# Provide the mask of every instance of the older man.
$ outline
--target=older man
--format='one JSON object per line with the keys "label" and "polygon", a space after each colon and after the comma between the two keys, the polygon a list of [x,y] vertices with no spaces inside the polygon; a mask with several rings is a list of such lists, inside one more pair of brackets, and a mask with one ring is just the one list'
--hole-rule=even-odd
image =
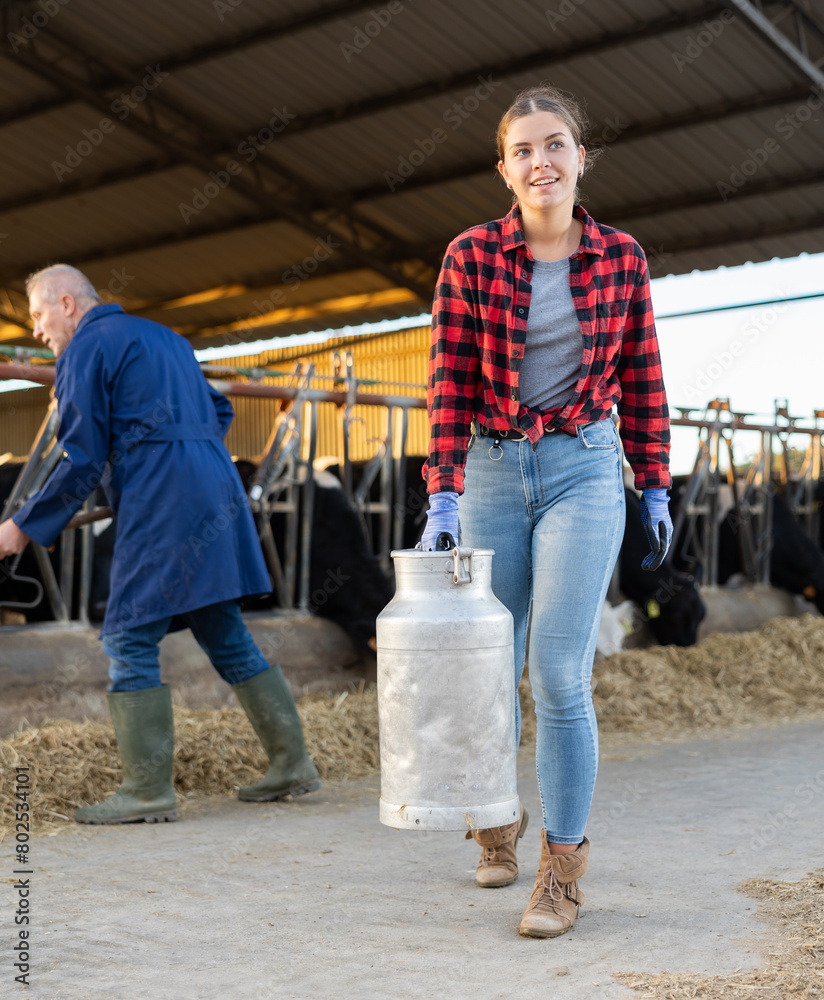
{"label": "older man", "polygon": [[168,631],[188,626],[222,677],[232,685],[268,755],[270,767],[262,781],[238,791],[244,801],[269,801],[313,791],[320,786],[317,771],[306,753],[300,720],[279,666],[269,666],[241,620],[238,601],[245,597],[271,589],[242,484],[222,440],[233,417],[231,403],[206,383],[187,341],[162,325],[126,315],[119,305],[103,304],[86,276],[69,265],[56,265],[32,275],[26,284],[35,336],[54,352],[60,429],[57,437],[66,455],[42,489],[0,527],[0,557],[22,551],[30,539],[50,547],[86,498],[101,482],[116,516],[117,529],[109,601],[101,635],[110,663],[109,704],[123,766],[123,784],[106,803],[78,808],[75,819],[86,824],[174,820],[176,804],[172,783],[173,724],[170,688],[160,682],[158,643]]}

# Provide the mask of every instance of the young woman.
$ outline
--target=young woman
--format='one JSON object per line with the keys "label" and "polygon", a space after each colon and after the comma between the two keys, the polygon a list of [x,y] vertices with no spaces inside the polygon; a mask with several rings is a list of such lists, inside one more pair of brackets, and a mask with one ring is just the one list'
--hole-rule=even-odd
{"label": "young woman", "polygon": [[[651,549],[643,565],[655,569],[664,557],[672,530],[668,512],[669,420],[650,299],[648,270],[643,250],[630,235],[595,222],[577,202],[577,185],[587,166],[586,119],[574,99],[545,85],[519,93],[498,126],[498,168],[515,201],[508,216],[466,231],[451,243],[445,256],[434,303],[429,388],[430,449],[425,471],[431,503],[422,545],[430,549],[442,529],[475,548],[493,548],[493,590],[515,618],[516,685],[523,671],[529,626],[529,670],[537,718],[537,771],[542,810],[541,859],[534,889],[519,929],[524,936],[555,937],[572,927],[584,897],[577,882],[587,869],[590,844],[584,834],[597,770],[598,744],[590,681],[602,606],[623,536],[624,497],[618,432],[610,414],[617,405],[621,438],[639,490]],[[476,876],[479,886],[500,886],[514,882],[518,874],[515,846],[528,821],[523,810],[519,823],[470,834],[484,848]]]}

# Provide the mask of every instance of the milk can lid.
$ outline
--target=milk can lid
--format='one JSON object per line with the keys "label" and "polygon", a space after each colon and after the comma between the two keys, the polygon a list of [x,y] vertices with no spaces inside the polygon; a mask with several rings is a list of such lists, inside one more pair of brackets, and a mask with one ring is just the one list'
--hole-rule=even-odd
{"label": "milk can lid", "polygon": [[[435,558],[452,557],[454,550],[425,551],[417,548],[393,550],[389,553],[392,559],[398,558],[429,559]],[[460,547],[458,552],[464,557],[471,555],[474,557],[481,556],[491,556],[495,554],[495,549],[471,549],[467,547]]]}

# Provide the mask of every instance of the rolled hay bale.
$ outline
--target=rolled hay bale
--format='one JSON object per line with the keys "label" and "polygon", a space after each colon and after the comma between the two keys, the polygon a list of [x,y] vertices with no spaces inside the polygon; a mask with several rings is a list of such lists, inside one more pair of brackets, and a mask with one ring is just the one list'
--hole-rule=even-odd
{"label": "rolled hay bale", "polygon": [[[624,651],[604,659],[596,667],[593,684],[596,709],[602,733],[640,734],[653,739],[713,728],[772,722],[824,712],[824,617],[809,615],[798,618],[774,619],[750,634],[714,634],[693,648],[669,647]],[[35,834],[68,822],[78,805],[98,801],[116,789],[120,780],[120,764],[110,723],[52,720],[0,740],[0,837],[13,830],[14,803],[13,778],[16,763],[29,766]],[[174,785],[183,796],[233,795],[235,786],[256,781],[266,766],[265,756],[244,714],[239,709],[193,710],[175,706]],[[307,696],[298,702],[308,749],[324,779],[341,779],[368,775],[379,767],[378,717],[375,687],[357,693]],[[527,679],[520,690],[524,723],[521,743],[534,741],[535,719]]]}

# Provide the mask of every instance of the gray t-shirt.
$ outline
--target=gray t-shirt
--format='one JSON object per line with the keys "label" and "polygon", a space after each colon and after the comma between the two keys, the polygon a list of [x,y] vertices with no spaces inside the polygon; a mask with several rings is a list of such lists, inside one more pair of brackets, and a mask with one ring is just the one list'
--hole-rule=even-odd
{"label": "gray t-shirt", "polygon": [[569,284],[569,258],[552,262],[534,260],[531,301],[528,319],[525,349],[519,377],[520,400],[525,407],[542,411],[557,407],[566,403],[580,374],[583,352],[582,337]]}

